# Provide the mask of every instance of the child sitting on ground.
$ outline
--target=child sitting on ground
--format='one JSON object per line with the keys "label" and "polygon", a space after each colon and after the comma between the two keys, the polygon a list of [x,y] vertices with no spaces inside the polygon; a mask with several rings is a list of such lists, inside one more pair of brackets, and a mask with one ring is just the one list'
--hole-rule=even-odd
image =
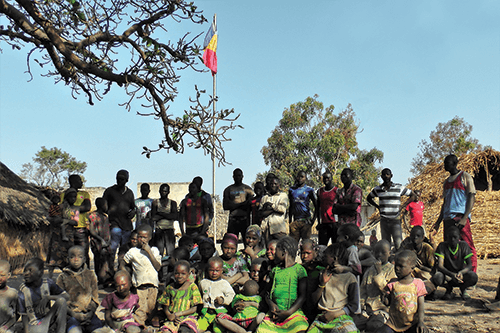
{"label": "child sitting on ground", "polygon": [[292,237],[286,236],[279,240],[276,246],[275,261],[276,267],[271,271],[270,276],[271,281],[266,292],[266,301],[269,307],[269,310],[263,322],[258,327],[257,332],[299,332],[307,330],[309,325],[305,316],[301,308],[306,298],[306,292],[307,274],[305,268],[301,265],[295,262],[298,246],[297,242]]}
{"label": "child sitting on ground", "polygon": [[453,225],[447,228],[446,233],[447,237],[445,242],[440,243],[437,248],[435,253],[438,258],[437,271],[431,279],[431,281],[436,287],[444,285],[447,281],[446,292],[442,299],[449,300],[453,298],[453,287],[459,287],[461,292],[462,300],[470,299],[470,295],[466,291],[467,288],[476,285],[478,278],[477,274],[472,271],[472,263],[471,258],[473,254],[471,249],[468,244],[460,240],[460,229]]}
{"label": "child sitting on ground", "polygon": [[198,283],[205,278],[206,269],[208,264],[208,260],[216,254],[216,249],[213,240],[210,238],[202,238],[198,243],[199,252],[200,256],[200,260],[194,263],[193,266],[196,276],[196,280]]}
{"label": "child sitting on ground", "polygon": [[279,240],[273,239],[268,242],[266,251],[267,265],[267,270],[265,275],[265,281],[269,283],[269,274],[276,265],[274,261],[276,249],[276,245],[278,241]]}
{"label": "child sitting on ground", "polygon": [[102,321],[94,314],[99,304],[97,276],[85,266],[86,258],[84,248],[80,246],[73,246],[68,251],[69,267],[63,269],[63,272],[58,276],[56,284],[68,293],[69,299],[67,302],[67,314],[68,312],[67,327],[68,333],[74,333],[83,332],[90,333],[97,329],[102,327]]}
{"label": "child sitting on ground", "polygon": [[161,267],[161,258],[157,248],[148,246],[152,236],[152,228],[147,224],[142,224],[137,228],[138,239],[138,243],[137,247],[131,248],[125,255],[120,270],[125,269],[125,264],[132,264],[132,284],[136,287],[139,298],[139,307],[135,313],[135,320],[141,324],[141,326],[145,326],[147,321],[154,310],[155,310],[159,284],[158,273]]}
{"label": "child sitting on ground", "polygon": [[375,244],[374,251],[377,262],[365,272],[360,289],[361,304],[363,309],[363,315],[368,318],[366,322],[366,330],[369,332],[375,332],[385,324],[389,316],[388,311],[388,307],[380,300],[384,293],[384,288],[390,280],[396,277],[393,264],[388,261],[390,254],[390,243],[386,240],[381,240]]}
{"label": "child sitting on ground", "polygon": [[241,294],[236,294],[231,305],[231,307],[235,310],[236,314],[233,316],[229,316],[228,314],[222,313],[217,316],[217,321],[219,325],[231,332],[239,333],[254,332],[264,317],[264,313],[259,314],[259,306],[262,299],[259,295],[259,287],[258,283],[252,280],[248,280],[243,286]]}
{"label": "child sitting on ground", "polygon": [[132,333],[141,333],[140,324],[134,320],[134,313],[139,304],[139,298],[137,294],[132,294],[130,291],[131,285],[131,277],[127,271],[119,271],[115,274],[114,278],[116,289],[114,293],[107,294],[101,304],[105,311],[105,322],[107,326],[94,332],[97,333],[113,333],[117,332]]}
{"label": "child sitting on ground", "polygon": [[395,270],[397,278],[391,280],[385,288],[384,303],[390,307],[389,312],[389,318],[383,327],[376,331],[382,333],[405,332],[427,333],[428,329],[424,323],[424,298],[426,294],[425,286],[422,280],[412,277],[412,272],[416,265],[417,257],[413,251],[406,250],[397,253],[395,257]]}
{"label": "child sitting on ground", "polygon": [[[318,255],[318,247],[312,239],[302,239],[300,247],[300,257],[302,262],[302,266],[306,269],[307,275],[307,289],[306,294],[311,295],[317,288],[319,284],[319,278],[320,274],[324,269],[321,262],[317,261]],[[314,301],[312,297],[307,297],[302,308],[309,322],[311,324],[318,313],[317,301]]]}
{"label": "child sitting on ground", "polygon": [[213,322],[219,313],[227,313],[226,306],[230,305],[235,295],[235,293],[229,282],[222,278],[223,266],[223,260],[219,257],[213,257],[208,260],[207,274],[207,278],[201,280],[199,284],[203,299],[203,307],[200,318],[198,321],[200,331],[206,331],[211,326],[213,326],[213,331],[218,333],[222,332],[218,324]]}
{"label": "child sitting on ground", "polygon": [[324,257],[326,268],[320,275],[320,282],[312,297],[318,308],[321,313],[317,315],[307,332],[325,332],[332,333],[359,332],[351,316],[356,312],[359,307],[359,287],[356,277],[350,272],[341,272],[343,266],[347,265],[348,255],[345,246],[341,243],[335,243],[326,248],[324,253]]}
{"label": "child sitting on ground", "polygon": [[233,287],[238,288],[244,284],[249,278],[249,270],[246,261],[241,254],[237,253],[238,239],[236,235],[230,233],[226,233],[223,238],[222,243],[222,254],[220,258],[223,260],[223,279],[226,279]]}
{"label": "child sitting on ground", "polygon": [[44,264],[43,260],[38,257],[28,260],[24,268],[24,282],[20,287],[20,291],[18,294],[19,299],[18,306],[19,314],[21,315],[25,333],[46,333],[53,329],[57,333],[66,333],[67,309],[67,300],[69,300],[69,295],[52,280],[43,278]]}
{"label": "child sitting on ground", "polygon": [[265,289],[266,283],[265,278],[268,272],[267,270],[268,264],[267,260],[264,258],[258,258],[254,260],[253,260],[251,265],[250,268],[250,279],[258,283],[259,285],[259,290],[263,291]]}
{"label": "child sitting on ground", "polygon": [[91,249],[94,256],[94,271],[98,278],[98,284],[101,284],[105,286],[111,286],[113,282],[114,260],[114,253],[112,253],[110,245],[111,240],[110,231],[110,224],[106,214],[108,209],[107,201],[100,197],[95,200],[95,204],[98,210],[92,212],[88,215],[89,229],[91,237],[90,244]]}
{"label": "child sitting on ground", "polygon": [[[181,325],[187,320],[193,321],[196,325],[197,312],[197,306],[202,304],[202,299],[198,288],[195,283],[194,283],[189,280],[190,272],[190,265],[188,261],[184,260],[176,261],[174,268],[174,283],[167,286],[165,291],[158,299],[158,303],[162,305],[167,319],[161,329],[162,332],[169,332],[176,333]],[[198,333],[197,327],[192,333]]]}
{"label": "child sitting on ground", "polygon": [[246,230],[245,236],[244,241],[245,239],[245,247],[242,253],[247,263],[247,267],[250,267],[252,260],[256,259],[260,257],[264,257],[266,254],[266,249],[263,247],[262,242],[263,241],[261,228],[257,225],[250,225]]}
{"label": "child sitting on ground", "polygon": [[18,291],[6,285],[11,275],[10,270],[10,266],[9,262],[4,260],[0,260],[0,333],[11,333],[14,331],[13,327],[17,321],[18,317],[17,309],[18,307]]}

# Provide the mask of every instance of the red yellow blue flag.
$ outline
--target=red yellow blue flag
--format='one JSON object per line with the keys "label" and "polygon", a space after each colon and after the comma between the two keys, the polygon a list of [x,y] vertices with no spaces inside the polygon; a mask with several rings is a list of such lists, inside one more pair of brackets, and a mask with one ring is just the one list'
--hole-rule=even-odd
{"label": "red yellow blue flag", "polygon": [[203,48],[204,50],[203,57],[203,61],[206,66],[212,71],[212,75],[215,75],[217,72],[217,58],[216,54],[218,37],[217,32],[216,21],[215,14],[214,17],[213,22],[210,28],[205,37]]}

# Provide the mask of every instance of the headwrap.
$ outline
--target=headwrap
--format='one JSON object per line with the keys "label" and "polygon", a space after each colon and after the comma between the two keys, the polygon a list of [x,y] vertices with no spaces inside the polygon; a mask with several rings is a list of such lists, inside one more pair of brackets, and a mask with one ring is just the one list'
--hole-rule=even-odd
{"label": "headwrap", "polygon": [[260,242],[261,238],[262,232],[262,230],[259,225],[253,224],[255,225],[251,225],[246,229],[246,233],[253,232],[256,234]]}
{"label": "headwrap", "polygon": [[223,238],[222,243],[222,244],[227,243],[232,243],[236,246],[238,246],[238,237],[234,234],[230,233],[226,233]]}

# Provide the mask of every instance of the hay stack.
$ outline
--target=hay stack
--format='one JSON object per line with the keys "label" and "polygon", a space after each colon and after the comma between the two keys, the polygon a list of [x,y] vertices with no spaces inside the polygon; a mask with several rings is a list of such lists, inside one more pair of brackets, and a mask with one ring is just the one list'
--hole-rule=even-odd
{"label": "hay stack", "polygon": [[14,270],[22,268],[27,260],[33,257],[38,256],[44,259],[46,251],[48,247],[49,234],[48,229],[49,222],[46,217],[50,203],[41,192],[27,183],[15,174],[2,163],[0,161],[0,258],[8,260]]}
{"label": "hay stack", "polygon": [[[498,186],[495,182],[493,186],[493,191],[487,191],[477,190],[476,199],[471,215],[471,227],[478,256],[483,257],[496,257],[500,256],[500,204],[500,191],[498,191]],[[427,166],[422,174],[412,179],[408,187],[414,190],[418,189],[422,191],[421,199],[424,203],[425,207],[424,214],[424,222],[428,232],[439,216],[442,203],[443,182],[447,179],[449,175],[444,169],[443,163],[431,164]],[[485,175],[491,179],[498,180],[500,173],[500,152],[491,149],[481,152],[464,155],[459,158],[458,169],[467,172],[473,176],[477,189],[484,188],[487,181]],[[441,225],[438,235],[435,237],[436,243],[442,241],[443,228]]]}

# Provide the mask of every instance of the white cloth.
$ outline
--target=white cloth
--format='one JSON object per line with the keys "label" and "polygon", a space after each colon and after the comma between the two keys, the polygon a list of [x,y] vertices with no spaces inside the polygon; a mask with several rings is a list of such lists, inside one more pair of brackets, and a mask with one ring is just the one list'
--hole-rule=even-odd
{"label": "white cloth", "polygon": [[[268,229],[270,235],[276,234],[281,232],[283,233],[287,233],[286,220],[286,212],[289,205],[289,202],[287,194],[283,192],[279,192],[273,195],[266,194],[262,198],[260,204],[260,210],[262,210],[265,203],[270,202],[274,211],[275,211],[267,217],[263,219],[261,224],[264,234]],[[274,212],[279,212],[283,214],[280,215]]]}
{"label": "white cloth", "polygon": [[[133,247],[125,254],[124,259],[125,263],[132,265],[133,272],[132,277],[132,281],[133,285],[137,287],[144,284],[152,284],[157,287],[159,283],[158,273],[152,263],[145,251],[139,248]],[[155,259],[161,264],[161,257],[159,251],[156,247],[151,247],[151,251]]]}
{"label": "white cloth", "polygon": [[215,306],[214,302],[217,297],[221,296],[224,300],[224,305],[230,305],[235,295],[235,293],[229,282],[227,280],[221,279],[214,281],[207,279],[203,279],[200,283],[200,290],[203,295],[203,306],[207,308],[214,309],[223,309],[223,306]]}

